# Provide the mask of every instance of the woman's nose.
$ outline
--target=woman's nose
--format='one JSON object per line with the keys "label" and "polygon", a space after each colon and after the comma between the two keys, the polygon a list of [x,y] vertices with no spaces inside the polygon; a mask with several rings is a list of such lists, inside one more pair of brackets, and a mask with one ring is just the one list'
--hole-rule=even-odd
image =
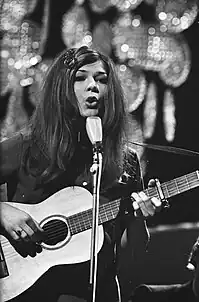
{"label": "woman's nose", "polygon": [[92,77],[88,79],[88,83],[87,90],[97,92],[99,91],[98,85],[94,78],[92,78]]}

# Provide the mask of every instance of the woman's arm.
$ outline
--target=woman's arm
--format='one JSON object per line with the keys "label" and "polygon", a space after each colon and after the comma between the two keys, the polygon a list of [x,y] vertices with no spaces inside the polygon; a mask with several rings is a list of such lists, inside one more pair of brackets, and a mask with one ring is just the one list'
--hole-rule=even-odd
{"label": "woman's arm", "polygon": [[[42,230],[36,221],[35,221],[26,213],[12,206],[9,202],[4,202],[1,198],[0,207],[0,233],[7,237],[13,245],[17,244],[19,242],[23,242],[28,244],[31,242],[36,242],[41,241],[42,235]],[[20,168],[21,160],[23,138],[21,134],[17,134],[10,138],[5,140],[0,143],[1,160],[0,165],[0,184],[6,184],[9,180],[13,173],[17,173]],[[32,248],[30,252],[32,253]]]}

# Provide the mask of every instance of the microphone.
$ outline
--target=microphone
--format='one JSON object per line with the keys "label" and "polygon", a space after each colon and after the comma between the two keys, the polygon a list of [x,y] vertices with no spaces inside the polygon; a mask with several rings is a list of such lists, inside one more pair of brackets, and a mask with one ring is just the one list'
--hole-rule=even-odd
{"label": "microphone", "polygon": [[102,127],[101,120],[99,117],[95,116],[90,116],[92,117],[87,117],[86,122],[86,128],[88,136],[94,148],[95,149],[99,151],[100,151],[102,143]]}

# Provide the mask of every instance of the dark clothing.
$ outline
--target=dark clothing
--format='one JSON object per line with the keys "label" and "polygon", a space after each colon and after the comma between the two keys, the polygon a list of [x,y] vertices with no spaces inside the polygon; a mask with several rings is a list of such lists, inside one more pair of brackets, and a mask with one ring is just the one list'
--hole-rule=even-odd
{"label": "dark clothing", "polygon": [[[90,150],[83,146],[76,153],[68,166],[67,171],[62,171],[57,169],[56,173],[57,173],[56,177],[45,183],[40,183],[40,178],[37,174],[41,171],[41,172],[49,165],[49,160],[44,150],[41,150],[38,142],[32,142],[28,135],[17,134],[12,138],[3,141],[0,146],[1,158],[0,180],[0,184],[7,183],[7,195],[8,201],[14,201],[22,203],[34,204],[42,201],[57,191],[65,187],[74,185],[81,186],[85,186],[90,192],[92,188],[92,174],[85,170],[85,165],[82,164],[82,158],[85,162],[86,157],[87,164],[91,167],[92,163],[92,149]],[[115,185],[119,183],[120,185],[117,193],[121,194],[123,184],[129,183],[129,186],[125,186],[125,192],[131,185],[131,191],[141,190],[142,188],[140,170],[138,159],[136,153],[131,152],[128,159],[131,163],[131,171],[126,171],[120,176],[122,181],[115,180]],[[32,157],[30,167],[33,172],[35,168],[35,173],[29,173],[23,163],[25,157],[31,155]],[[104,195],[106,196],[111,195],[117,195],[115,192],[115,186],[114,189],[109,188]]]}
{"label": "dark clothing", "polygon": [[[45,170],[49,163],[49,158],[38,142],[32,141],[29,135],[25,135],[20,133],[2,142],[0,147],[1,155],[0,184],[7,183],[7,194],[2,194],[2,200],[5,201],[5,195],[8,202],[14,201],[22,203],[35,204],[43,201],[56,192],[68,186],[83,186],[91,192],[92,188],[92,175],[85,168],[85,161],[87,166],[92,166],[92,147],[91,151],[84,145],[75,153],[66,171],[61,171],[57,168],[55,176],[43,183],[39,175]],[[88,291],[87,293],[90,261],[75,265],[63,265],[54,267],[47,271],[29,290],[13,300],[22,302],[41,301],[56,301],[60,294],[70,294],[87,299]],[[116,270],[115,244],[117,240],[116,231],[116,220],[104,223],[105,238],[103,246],[99,253],[98,259],[98,287],[100,294],[97,301],[109,302],[113,301],[117,301],[117,292],[115,280]],[[112,199],[126,195],[129,196],[131,191],[141,190],[142,186],[139,163],[136,153],[130,152],[127,160],[131,162],[131,168],[122,172],[120,179],[115,180],[114,184],[102,190],[100,203],[104,203]],[[131,210],[131,204],[122,200],[119,213],[123,213],[126,210]],[[120,233],[126,228],[125,221],[122,215],[118,215],[120,222]],[[27,168],[25,159],[31,156],[31,160],[29,163],[32,173]]]}
{"label": "dark clothing", "polygon": [[194,302],[199,301],[195,296],[193,292],[192,285],[192,281],[183,284],[163,285],[141,285],[136,288],[133,294],[129,300],[129,302],[146,302],[144,301],[151,302],[174,302],[178,301],[183,302]]}

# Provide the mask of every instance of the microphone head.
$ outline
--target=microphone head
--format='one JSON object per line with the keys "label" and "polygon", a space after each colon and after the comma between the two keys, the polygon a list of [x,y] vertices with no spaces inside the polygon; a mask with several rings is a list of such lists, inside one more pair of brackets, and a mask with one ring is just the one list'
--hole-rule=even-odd
{"label": "microphone head", "polygon": [[101,119],[99,117],[95,116],[90,116],[92,117],[87,117],[86,122],[86,128],[88,136],[92,144],[94,145],[99,142],[102,142],[102,126]]}

